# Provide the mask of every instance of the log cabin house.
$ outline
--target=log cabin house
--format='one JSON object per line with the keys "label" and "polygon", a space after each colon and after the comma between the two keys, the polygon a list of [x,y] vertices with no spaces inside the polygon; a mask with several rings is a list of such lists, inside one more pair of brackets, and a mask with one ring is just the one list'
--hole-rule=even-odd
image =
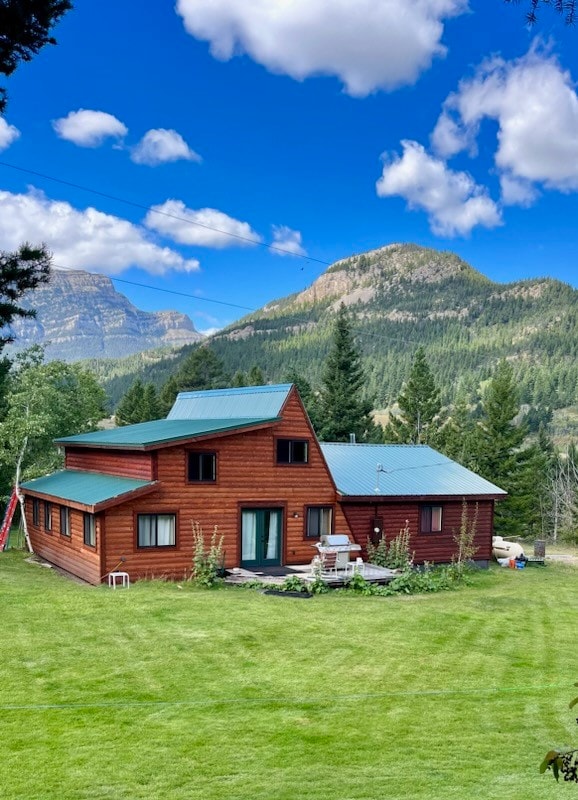
{"label": "log cabin house", "polygon": [[506,493],[426,446],[319,444],[295,386],[285,384],[181,393],[166,419],[62,438],[55,442],[64,449],[64,470],[22,484],[28,529],[33,548],[40,557],[95,585],[101,583],[112,570],[128,571],[131,579],[161,577],[181,579],[191,573],[193,554],[193,522],[201,526],[207,541],[216,527],[224,542],[225,567],[261,568],[310,562],[321,535],[345,532],[364,549],[369,537],[383,534],[391,539],[409,521],[416,561],[448,562],[455,549],[453,534],[459,528],[464,501],[472,514],[477,508],[476,558],[485,563],[490,558],[494,501]]}

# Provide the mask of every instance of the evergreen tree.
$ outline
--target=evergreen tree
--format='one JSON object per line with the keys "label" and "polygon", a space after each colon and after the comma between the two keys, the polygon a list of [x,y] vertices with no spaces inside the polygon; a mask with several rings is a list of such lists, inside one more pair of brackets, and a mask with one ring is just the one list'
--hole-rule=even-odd
{"label": "evergreen tree", "polygon": [[265,385],[265,379],[263,373],[261,369],[258,365],[251,366],[248,376],[248,386],[254,386]]}
{"label": "evergreen tree", "polygon": [[16,252],[0,252],[0,329],[4,330],[0,338],[0,352],[13,338],[5,331],[15,318],[28,318],[36,316],[34,310],[24,309],[16,303],[25,293],[48,281],[50,272],[51,258],[45,247],[33,247],[24,243]]}
{"label": "evergreen tree", "polygon": [[192,351],[181,365],[175,377],[179,391],[195,391],[219,388],[227,385],[229,381],[225,373],[223,362],[210,347],[204,345]]}
{"label": "evergreen tree", "polygon": [[176,377],[174,375],[169,377],[167,381],[162,386],[158,396],[159,412],[160,417],[166,417],[172,408],[176,399],[179,390]]}
{"label": "evergreen tree", "polygon": [[319,394],[314,392],[309,381],[295,370],[291,370],[284,375],[283,383],[291,383],[295,385],[314,429],[316,433],[319,433],[321,426],[320,414],[321,414]]}
{"label": "evergreen tree", "polygon": [[144,388],[142,408],[141,421],[151,421],[161,418],[160,401],[155,387],[152,383],[148,383]]}
{"label": "evergreen tree", "polygon": [[481,475],[508,492],[508,497],[496,504],[495,519],[495,531],[506,538],[512,535],[519,535],[527,531],[530,515],[531,495],[536,489],[530,485],[531,461],[534,454],[531,449],[521,450],[527,431],[525,424],[516,425],[515,420],[519,412],[518,394],[512,366],[503,359],[498,364],[493,377],[485,391],[482,403],[483,416],[477,429],[476,456],[477,467]]}
{"label": "evergreen tree", "polygon": [[431,444],[435,446],[439,431],[443,423],[440,414],[442,406],[440,396],[440,392],[435,383],[434,378],[426,359],[424,347],[417,349],[408,380],[398,399],[400,415],[391,417],[385,430],[385,436],[388,441],[412,444]]}
{"label": "evergreen tree", "polygon": [[458,392],[448,421],[442,430],[439,443],[440,449],[443,453],[463,466],[475,470],[477,466],[476,461],[476,425],[471,408],[471,404],[464,389],[460,388]]}
{"label": "evergreen tree", "polygon": [[351,433],[360,441],[375,436],[375,426],[370,416],[371,404],[362,397],[364,378],[360,355],[355,345],[346,308],[342,302],[335,321],[331,347],[325,364],[320,403],[320,437],[326,441],[348,441]]}
{"label": "evergreen tree", "polygon": [[248,385],[246,376],[244,372],[240,370],[238,370],[233,377],[231,382],[231,386],[235,388],[239,388],[244,387]]}
{"label": "evergreen tree", "polygon": [[122,426],[134,424],[143,421],[144,396],[145,390],[143,383],[138,378],[127,391],[121,400],[116,410],[115,419],[117,425]]}

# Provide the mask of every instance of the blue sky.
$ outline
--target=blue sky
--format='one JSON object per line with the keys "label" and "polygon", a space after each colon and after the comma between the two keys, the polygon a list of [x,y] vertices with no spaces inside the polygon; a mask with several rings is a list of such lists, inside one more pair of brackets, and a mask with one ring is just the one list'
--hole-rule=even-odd
{"label": "blue sky", "polygon": [[[221,327],[250,309],[306,287],[336,259],[394,242],[410,242],[455,252],[497,282],[549,275],[578,286],[576,255],[578,200],[578,33],[546,8],[533,30],[524,26],[524,5],[506,5],[500,0],[297,0],[180,0],[176,3],[120,0],[79,1],[54,30],[59,45],[46,48],[5,82],[10,100],[0,127],[0,249],[12,249],[22,240],[47,241],[57,266],[103,272],[118,280],[116,286],[143,310],[174,308],[189,314],[200,331]],[[141,283],[195,296],[185,298],[131,285]]]}

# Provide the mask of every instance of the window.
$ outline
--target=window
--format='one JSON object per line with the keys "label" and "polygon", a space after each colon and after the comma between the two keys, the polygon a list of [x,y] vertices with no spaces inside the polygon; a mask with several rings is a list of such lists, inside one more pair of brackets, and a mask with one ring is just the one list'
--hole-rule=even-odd
{"label": "window", "polygon": [[188,482],[216,482],[216,453],[188,452]]}
{"label": "window", "polygon": [[44,502],[44,530],[48,532],[52,531],[52,507],[50,502]]}
{"label": "window", "polygon": [[284,464],[303,464],[308,463],[308,440],[277,439],[277,463]]}
{"label": "window", "polygon": [[332,532],[333,512],[333,508],[329,506],[327,507],[307,507],[307,518],[306,537],[311,538],[319,538],[324,535],[330,535]]}
{"label": "window", "polygon": [[137,518],[137,543],[138,547],[167,547],[176,545],[176,514],[139,514]]}
{"label": "window", "polygon": [[422,533],[434,533],[442,531],[442,506],[421,506],[421,512],[420,529]]}
{"label": "window", "polygon": [[39,527],[40,523],[40,502],[38,498],[32,498],[32,521],[34,526]]}
{"label": "window", "polygon": [[96,547],[96,528],[94,515],[85,512],[83,518],[83,538],[84,544],[92,547]]}
{"label": "window", "polygon": [[62,536],[71,537],[70,522],[70,508],[61,505],[60,510],[60,533]]}

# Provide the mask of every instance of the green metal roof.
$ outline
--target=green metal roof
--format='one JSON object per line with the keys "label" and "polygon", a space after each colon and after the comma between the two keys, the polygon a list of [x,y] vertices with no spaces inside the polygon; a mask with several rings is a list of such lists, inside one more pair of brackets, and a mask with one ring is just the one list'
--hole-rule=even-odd
{"label": "green metal roof", "polygon": [[44,477],[25,482],[21,486],[23,490],[50,496],[87,506],[93,507],[118,498],[120,503],[130,493],[158,485],[153,481],[139,480],[105,474],[70,470],[63,470]]}
{"label": "green metal roof", "polygon": [[278,384],[202,391],[182,392],[178,395],[174,405],[168,416],[169,420],[180,419],[233,419],[259,417],[279,417],[293,384]]}
{"label": "green metal roof", "polygon": [[254,417],[215,419],[163,419],[116,428],[60,438],[55,440],[57,444],[123,448],[130,449],[142,449],[212,434],[221,433],[261,424],[272,423],[278,421],[277,417]]}
{"label": "green metal roof", "polygon": [[505,491],[426,445],[386,445],[321,443],[321,448],[339,492],[346,496],[456,496],[481,495],[506,496]]}

